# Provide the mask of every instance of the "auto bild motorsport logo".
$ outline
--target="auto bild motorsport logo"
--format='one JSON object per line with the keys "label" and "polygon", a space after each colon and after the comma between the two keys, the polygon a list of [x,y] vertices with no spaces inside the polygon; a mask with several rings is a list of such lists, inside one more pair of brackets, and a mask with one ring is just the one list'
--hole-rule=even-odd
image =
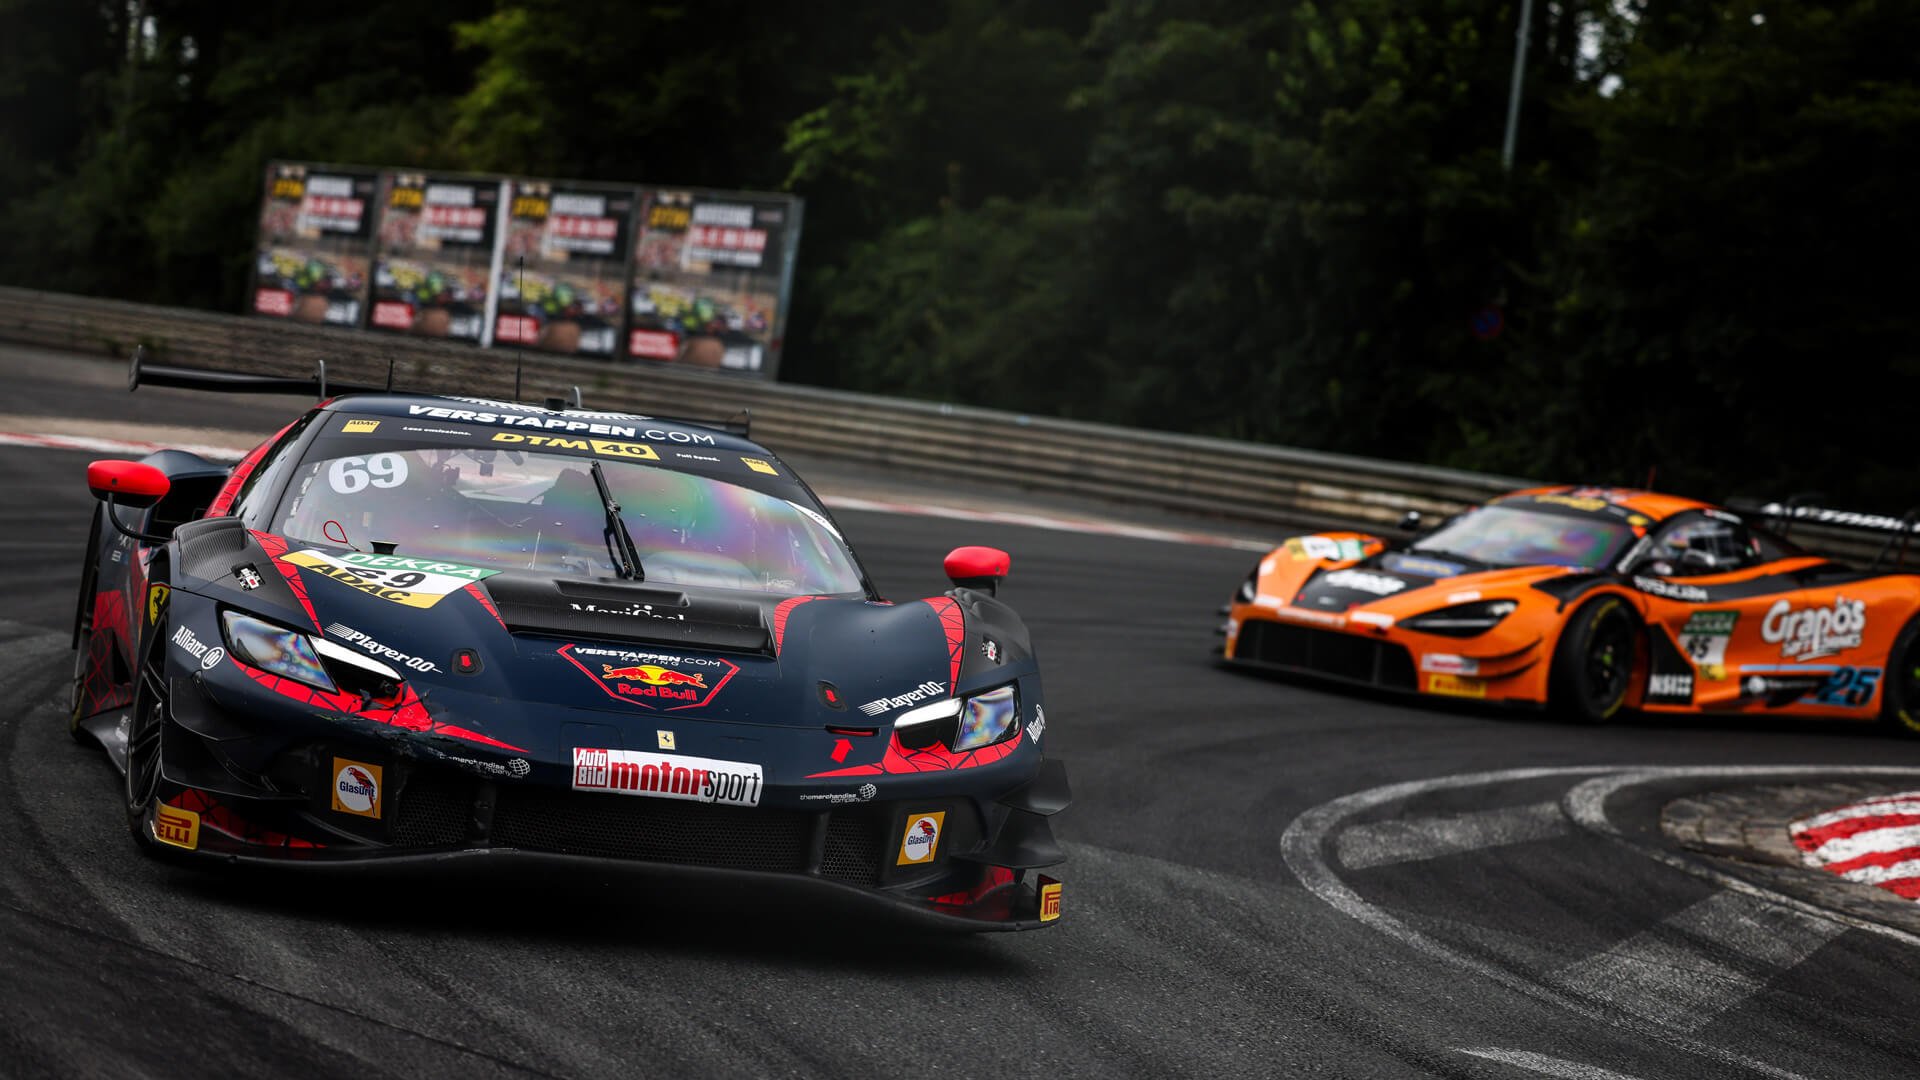
{"label": "auto bild motorsport logo", "polygon": [[1835,655],[1843,650],[1860,647],[1867,622],[1864,602],[1836,595],[1830,607],[1793,609],[1789,600],[1781,599],[1768,610],[1761,623],[1761,637],[1766,643],[1779,645],[1782,658],[1804,661]]}
{"label": "auto bild motorsport logo", "polygon": [[573,790],[600,792],[749,807],[759,805],[763,783],[763,771],[761,765],[695,757],[611,749],[577,748],[573,750]]}
{"label": "auto bild motorsport logo", "polygon": [[946,691],[946,683],[928,681],[903,694],[876,699],[860,706],[858,710],[868,717],[877,716],[892,710],[906,707],[942,694]]}

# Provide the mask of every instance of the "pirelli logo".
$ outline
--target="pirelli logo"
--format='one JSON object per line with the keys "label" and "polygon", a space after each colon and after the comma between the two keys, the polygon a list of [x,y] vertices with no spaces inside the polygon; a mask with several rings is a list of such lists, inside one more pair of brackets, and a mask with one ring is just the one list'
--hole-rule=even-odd
{"label": "pirelli logo", "polygon": [[163,804],[157,808],[152,827],[154,838],[158,842],[191,851],[197,849],[200,818],[196,812]]}
{"label": "pirelli logo", "polygon": [[1039,898],[1039,917],[1042,922],[1054,921],[1060,917],[1062,883],[1042,877]]}

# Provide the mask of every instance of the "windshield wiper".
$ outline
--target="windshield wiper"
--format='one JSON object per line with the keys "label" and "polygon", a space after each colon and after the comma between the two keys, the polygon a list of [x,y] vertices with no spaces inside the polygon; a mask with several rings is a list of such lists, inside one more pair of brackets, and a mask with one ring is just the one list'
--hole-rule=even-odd
{"label": "windshield wiper", "polygon": [[600,462],[596,460],[590,462],[590,469],[606,515],[606,541],[616,563],[619,576],[626,579],[644,581],[644,572],[636,549],[622,517],[620,509],[604,476]]}

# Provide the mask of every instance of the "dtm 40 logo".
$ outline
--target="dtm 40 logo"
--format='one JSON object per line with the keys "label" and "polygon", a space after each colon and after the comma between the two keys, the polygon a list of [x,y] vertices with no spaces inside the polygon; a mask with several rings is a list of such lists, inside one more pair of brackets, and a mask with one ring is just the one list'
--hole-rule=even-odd
{"label": "dtm 40 logo", "polygon": [[1787,599],[1778,600],[1768,611],[1761,624],[1762,641],[1780,646],[1780,655],[1784,658],[1804,661],[1833,655],[1861,645],[1867,619],[1864,602],[1842,596],[1836,596],[1829,607],[1794,609]]}

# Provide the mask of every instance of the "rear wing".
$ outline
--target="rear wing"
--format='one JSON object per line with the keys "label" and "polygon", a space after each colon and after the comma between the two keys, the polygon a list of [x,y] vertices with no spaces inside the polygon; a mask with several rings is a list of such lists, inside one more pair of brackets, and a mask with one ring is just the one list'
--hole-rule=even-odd
{"label": "rear wing", "polygon": [[[389,393],[393,391],[393,364],[389,363],[387,382],[380,386],[329,381],[324,358],[316,360],[314,374],[308,378],[260,375],[200,368],[156,364],[149,361],[145,345],[136,348],[129,361],[128,390],[132,392],[144,385],[239,393],[281,393],[310,394],[320,401],[334,394],[367,393]],[[636,418],[662,420],[707,428],[744,438],[750,437],[751,411],[743,408],[731,416],[719,419],[682,417],[651,413],[635,414]],[[580,387],[571,386],[571,398],[547,397],[544,407],[555,412],[583,408]],[[519,379],[516,367],[516,398]]]}
{"label": "rear wing", "polygon": [[1898,517],[1888,515],[1836,509],[1816,504],[1822,499],[1818,494],[1795,495],[1783,502],[1729,501],[1729,507],[1763,518],[1782,538],[1789,538],[1790,529],[1797,523],[1823,528],[1881,535],[1886,538],[1871,564],[1876,567],[1897,551],[1896,565],[1904,565],[1910,543],[1920,535],[1920,508],[1910,509]]}

